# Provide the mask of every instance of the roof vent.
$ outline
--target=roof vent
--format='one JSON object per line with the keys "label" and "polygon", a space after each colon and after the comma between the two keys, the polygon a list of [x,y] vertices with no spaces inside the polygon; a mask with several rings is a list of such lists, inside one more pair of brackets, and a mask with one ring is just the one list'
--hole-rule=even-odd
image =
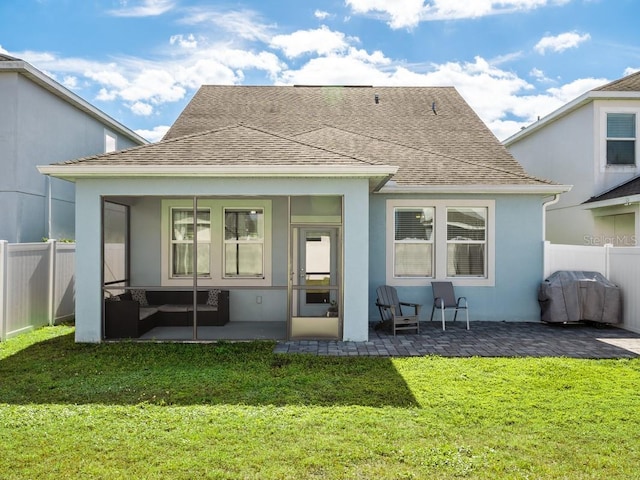
{"label": "roof vent", "polygon": [[377,94],[375,94],[374,97],[375,104],[379,104],[379,95]]}
{"label": "roof vent", "polygon": [[436,103],[435,100],[432,104],[432,110],[435,115],[437,115],[436,107]]}

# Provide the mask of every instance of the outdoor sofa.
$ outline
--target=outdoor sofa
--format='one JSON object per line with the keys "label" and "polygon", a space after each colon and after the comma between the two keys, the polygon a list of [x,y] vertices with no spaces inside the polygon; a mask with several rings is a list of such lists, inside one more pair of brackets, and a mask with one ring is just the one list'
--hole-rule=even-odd
{"label": "outdoor sofa", "polygon": [[[193,290],[154,290],[132,289],[121,294],[108,297],[105,301],[105,338],[137,338],[155,327],[162,326],[193,326]],[[217,289],[197,291],[197,326],[222,326],[229,322],[229,291]]]}

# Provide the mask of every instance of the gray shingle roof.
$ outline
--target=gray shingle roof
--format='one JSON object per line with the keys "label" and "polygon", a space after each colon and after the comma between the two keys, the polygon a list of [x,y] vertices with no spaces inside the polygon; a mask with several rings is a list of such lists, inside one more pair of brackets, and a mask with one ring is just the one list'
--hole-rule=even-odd
{"label": "gray shingle roof", "polygon": [[626,182],[589,199],[582,203],[586,204],[600,201],[616,199],[640,194],[640,176],[637,176]]}
{"label": "gray shingle roof", "polygon": [[167,133],[162,142],[132,150],[78,160],[70,163],[101,165],[269,165],[388,165],[400,167],[393,180],[401,187],[418,187],[430,185],[555,185],[548,181],[529,176],[500,143],[453,87],[307,87],[275,86],[208,86],[202,86]]}
{"label": "gray shingle roof", "polygon": [[600,87],[594,89],[594,91],[640,91],[640,72],[636,72],[622,78],[609,83]]}

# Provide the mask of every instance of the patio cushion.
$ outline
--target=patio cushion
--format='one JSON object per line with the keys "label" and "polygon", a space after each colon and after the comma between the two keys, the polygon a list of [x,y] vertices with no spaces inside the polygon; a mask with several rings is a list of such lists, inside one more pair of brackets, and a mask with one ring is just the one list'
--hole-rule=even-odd
{"label": "patio cushion", "polygon": [[143,320],[158,312],[158,309],[154,307],[140,307],[139,312],[140,320]]}
{"label": "patio cushion", "polygon": [[146,291],[143,289],[133,289],[129,292],[131,292],[131,296],[133,300],[137,301],[140,305],[141,307],[145,307],[149,306],[148,299],[147,301]]}
{"label": "patio cushion", "polygon": [[176,312],[187,312],[189,307],[189,305],[183,304],[184,305],[174,304],[164,304],[166,305],[162,305],[158,306],[158,311],[167,313]]}
{"label": "patio cushion", "polygon": [[[217,312],[218,310],[218,306],[206,305],[197,305],[197,309],[198,311],[207,312]],[[188,311],[193,311],[193,306],[191,305],[189,306],[188,307]]]}
{"label": "patio cushion", "polygon": [[218,289],[213,289],[208,291],[208,295],[206,305],[213,307],[218,307],[218,297],[222,290]]}

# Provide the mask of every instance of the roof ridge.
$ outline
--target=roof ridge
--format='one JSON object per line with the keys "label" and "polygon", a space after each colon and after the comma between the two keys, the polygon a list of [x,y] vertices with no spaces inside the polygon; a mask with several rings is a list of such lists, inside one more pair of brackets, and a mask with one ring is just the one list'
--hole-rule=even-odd
{"label": "roof ridge", "polygon": [[343,157],[353,159],[369,165],[382,165],[382,163],[360,158],[356,156],[337,151],[311,143],[302,141],[293,137],[278,133],[272,132],[268,130],[241,122],[240,125],[272,136],[290,141],[309,147],[313,148]]}
{"label": "roof ridge", "polygon": [[[488,165],[484,163],[461,159],[457,157],[439,152],[426,149],[420,147],[410,146],[395,140],[387,140],[371,135],[352,131],[344,128],[327,125],[327,127],[372,139],[385,143],[401,146],[405,148],[427,153],[471,165],[488,169],[526,179],[534,180],[546,184],[556,184],[554,182],[531,175],[527,173],[522,174],[499,167]],[[514,157],[514,161],[518,161]]]}

